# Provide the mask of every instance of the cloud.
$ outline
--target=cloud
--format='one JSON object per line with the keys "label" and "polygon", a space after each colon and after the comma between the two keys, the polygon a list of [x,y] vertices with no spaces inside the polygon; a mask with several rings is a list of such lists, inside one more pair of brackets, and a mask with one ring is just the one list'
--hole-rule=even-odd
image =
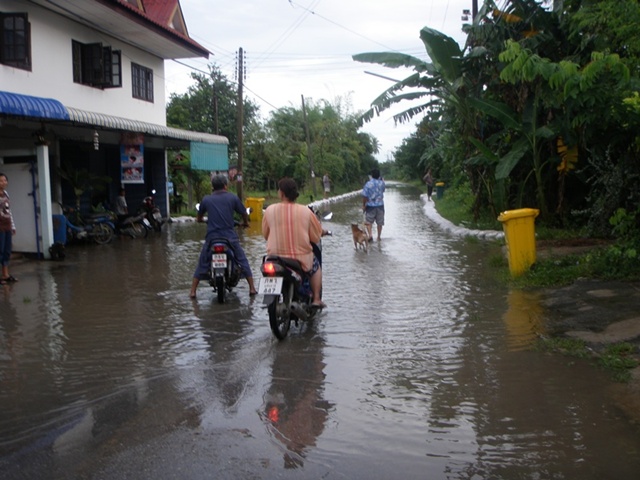
{"label": "cloud", "polygon": [[[182,63],[207,73],[209,63],[216,63],[229,79],[235,80],[237,67],[236,52],[243,47],[246,65],[245,94],[259,105],[263,117],[276,108],[301,105],[301,96],[316,101],[323,99],[332,102],[338,98],[351,105],[354,112],[366,110],[374,99],[392,84],[388,81],[363,72],[369,71],[395,78],[402,78],[410,73],[352,61],[352,55],[367,52],[399,51],[427,60],[425,49],[419,37],[420,30],[425,26],[437,29],[463,43],[461,14],[463,8],[470,8],[469,0],[348,0],[240,0],[224,2],[207,0],[182,0],[181,5],[190,36],[215,54],[209,59],[190,59],[167,63],[165,84],[167,97],[172,93],[184,93],[192,83],[189,76],[191,70]],[[406,137],[414,131],[414,123],[395,126],[390,113],[385,113],[362,128],[377,137],[383,147],[377,159],[386,161]],[[409,105],[395,110],[399,112]]]}

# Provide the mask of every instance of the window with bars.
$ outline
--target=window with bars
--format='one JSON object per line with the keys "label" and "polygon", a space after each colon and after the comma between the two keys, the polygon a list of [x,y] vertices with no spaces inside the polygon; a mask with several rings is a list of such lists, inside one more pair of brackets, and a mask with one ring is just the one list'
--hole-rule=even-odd
{"label": "window with bars", "polygon": [[132,96],[135,98],[150,102],[154,102],[153,85],[153,70],[134,63],[131,64],[132,72]]}
{"label": "window with bars", "polygon": [[27,13],[12,13],[0,12],[0,63],[17,68],[31,71],[31,49],[30,26]]}
{"label": "window with bars", "polygon": [[98,88],[116,88],[122,86],[121,51],[117,50],[113,50],[110,46],[105,46],[101,43],[84,44],[72,39],[73,80],[74,82]]}

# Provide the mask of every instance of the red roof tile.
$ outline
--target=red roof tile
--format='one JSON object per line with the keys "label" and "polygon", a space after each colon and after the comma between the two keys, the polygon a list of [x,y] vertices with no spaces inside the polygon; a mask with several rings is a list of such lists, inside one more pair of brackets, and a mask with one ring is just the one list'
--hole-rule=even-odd
{"label": "red roof tile", "polygon": [[209,51],[189,37],[186,25],[183,18],[179,0],[138,0],[143,5],[144,11],[126,0],[115,0],[116,3],[137,14],[143,17],[147,20],[157,25],[197,47],[202,50]]}

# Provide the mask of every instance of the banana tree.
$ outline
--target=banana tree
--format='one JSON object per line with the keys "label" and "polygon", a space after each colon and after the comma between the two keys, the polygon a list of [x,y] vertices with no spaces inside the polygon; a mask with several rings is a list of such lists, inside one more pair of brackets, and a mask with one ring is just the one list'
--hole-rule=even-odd
{"label": "banana tree", "polygon": [[[538,101],[534,98],[530,98],[520,116],[505,103],[483,99],[469,99],[470,103],[480,111],[498,120],[512,135],[515,139],[510,145],[510,151],[498,158],[492,154],[487,158],[497,158],[496,163],[495,178],[499,181],[507,179],[515,167],[524,159],[528,157],[531,161],[531,170],[520,187],[519,203],[522,203],[522,193],[529,177],[533,175],[536,182],[536,197],[541,214],[544,217],[548,211],[543,180],[543,170],[548,160],[542,159],[542,152],[546,142],[555,137],[556,133],[547,125],[538,126]],[[479,140],[473,139],[474,144],[484,152],[490,151]]]}
{"label": "banana tree", "polygon": [[[473,120],[470,116],[471,112],[465,101],[469,87],[463,74],[463,52],[454,39],[434,29],[424,27],[419,34],[431,62],[425,61],[413,56],[397,52],[374,52],[358,54],[352,57],[355,61],[379,64],[389,68],[408,68],[416,72],[397,82],[372,101],[371,108],[362,115],[361,121],[366,122],[393,106],[402,102],[426,99],[425,102],[411,107],[393,116],[395,122],[402,123],[409,121],[416,115],[429,110],[436,111],[443,109],[446,104],[455,107],[463,119],[467,120],[467,128],[473,128]],[[418,89],[407,93],[398,93],[406,89]]]}

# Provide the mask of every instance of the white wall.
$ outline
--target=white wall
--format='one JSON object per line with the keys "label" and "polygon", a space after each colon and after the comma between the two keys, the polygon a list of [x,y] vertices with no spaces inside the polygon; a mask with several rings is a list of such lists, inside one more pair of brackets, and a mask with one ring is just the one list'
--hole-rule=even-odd
{"label": "white wall", "polygon": [[[42,8],[24,1],[0,0],[0,11],[11,12],[27,12],[31,26],[32,56],[32,72],[0,65],[0,90],[11,92],[56,99],[65,106],[162,125],[166,125],[164,69],[164,60],[156,57],[101,33],[52,13]],[[72,39],[84,43],[100,42],[122,52],[122,87],[103,90],[79,84],[73,83],[72,58]],[[132,98],[131,61],[153,70],[154,74],[154,103]]]}
{"label": "white wall", "polygon": [[16,234],[12,239],[12,249],[16,252],[37,252],[38,247],[36,239],[36,222],[32,191],[33,191],[32,177],[29,163],[7,164],[0,164],[0,172],[7,174],[9,184],[7,188],[11,201],[11,209],[13,218],[16,225]]}

